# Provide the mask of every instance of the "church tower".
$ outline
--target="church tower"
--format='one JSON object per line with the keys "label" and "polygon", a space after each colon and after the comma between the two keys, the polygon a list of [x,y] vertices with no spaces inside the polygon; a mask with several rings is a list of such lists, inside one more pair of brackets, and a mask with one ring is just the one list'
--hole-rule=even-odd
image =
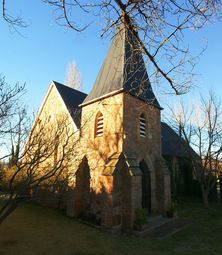
{"label": "church tower", "polygon": [[81,135],[81,145],[84,156],[85,168],[89,169],[90,187],[89,201],[90,212],[100,218],[103,225],[108,226],[119,226],[124,229],[128,228],[132,228],[135,217],[135,210],[143,208],[149,213],[163,213],[166,209],[170,202],[170,175],[168,170],[161,155],[161,126],[160,117],[161,107],[153,92],[139,45],[133,35],[127,30],[120,28],[114,37],[111,46],[92,89],[81,105],[82,111],[80,137]]}

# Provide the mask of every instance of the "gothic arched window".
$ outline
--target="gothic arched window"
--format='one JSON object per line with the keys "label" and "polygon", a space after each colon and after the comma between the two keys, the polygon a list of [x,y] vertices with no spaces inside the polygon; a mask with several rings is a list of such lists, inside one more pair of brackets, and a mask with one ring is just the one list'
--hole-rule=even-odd
{"label": "gothic arched window", "polygon": [[140,126],[139,127],[140,137],[146,137],[146,119],[144,115],[145,114],[141,114],[140,116],[139,123]]}
{"label": "gothic arched window", "polygon": [[103,136],[103,124],[104,118],[103,120],[103,115],[100,111],[99,113],[97,113],[95,124],[95,136]]}

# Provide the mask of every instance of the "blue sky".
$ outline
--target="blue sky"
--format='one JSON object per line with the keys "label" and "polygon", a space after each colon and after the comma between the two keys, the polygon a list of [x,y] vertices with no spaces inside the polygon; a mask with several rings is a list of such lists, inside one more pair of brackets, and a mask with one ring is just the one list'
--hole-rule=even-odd
{"label": "blue sky", "polygon": [[[21,0],[8,7],[12,13],[20,13],[30,26],[20,31],[23,36],[12,32],[6,23],[0,18],[1,45],[0,52],[0,73],[6,76],[7,81],[14,84],[17,80],[21,83],[26,83],[27,94],[26,95],[26,102],[32,110],[39,107],[51,80],[55,80],[62,83],[64,82],[67,64],[73,61],[75,61],[82,75],[82,90],[88,93],[94,82],[110,45],[109,38],[101,40],[99,31],[100,27],[99,20],[97,20],[97,24],[92,24],[87,30],[80,34],[59,26],[54,22],[52,10],[40,1],[29,1]],[[221,23],[208,26],[200,32],[191,32],[187,33],[186,39],[192,49],[196,52],[204,45],[203,40],[208,39],[208,48],[200,60],[196,72],[200,74],[196,79],[196,83],[202,93],[205,93],[211,87],[216,91],[218,96],[222,97],[222,42]],[[162,105],[166,102],[175,101],[175,96],[157,95]],[[199,92],[197,89],[183,97],[190,99],[194,99]],[[79,17],[80,21],[83,17]]]}

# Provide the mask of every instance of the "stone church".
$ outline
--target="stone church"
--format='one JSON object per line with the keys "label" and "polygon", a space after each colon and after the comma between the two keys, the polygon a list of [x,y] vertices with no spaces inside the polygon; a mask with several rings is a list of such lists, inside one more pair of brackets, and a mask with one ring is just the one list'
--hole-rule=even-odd
{"label": "stone church", "polygon": [[[92,89],[88,95],[56,82],[52,82],[40,110],[39,116],[45,111],[50,111],[54,114],[58,111],[68,112],[73,122],[73,127],[79,137],[78,149],[81,153],[79,163],[73,166],[72,172],[75,180],[67,195],[65,206],[68,215],[77,216],[84,213],[93,215],[100,220],[101,225],[108,227],[118,227],[124,229],[132,229],[135,218],[135,210],[144,208],[150,213],[162,214],[168,207],[171,199],[170,174],[162,157],[161,142],[161,107],[153,92],[142,55],[138,45],[130,32],[120,28],[114,37],[110,48]],[[52,107],[56,101],[58,107]]]}

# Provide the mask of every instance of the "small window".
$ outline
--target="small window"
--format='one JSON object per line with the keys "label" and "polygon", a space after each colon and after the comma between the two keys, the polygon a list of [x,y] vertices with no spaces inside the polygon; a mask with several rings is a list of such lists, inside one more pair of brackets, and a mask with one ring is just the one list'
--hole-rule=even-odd
{"label": "small window", "polygon": [[103,119],[104,121],[103,116],[103,115],[100,111],[97,115],[96,119],[95,132],[95,136],[103,136]]}
{"label": "small window", "polygon": [[146,120],[144,114],[141,114],[140,117],[140,137],[146,137]]}

